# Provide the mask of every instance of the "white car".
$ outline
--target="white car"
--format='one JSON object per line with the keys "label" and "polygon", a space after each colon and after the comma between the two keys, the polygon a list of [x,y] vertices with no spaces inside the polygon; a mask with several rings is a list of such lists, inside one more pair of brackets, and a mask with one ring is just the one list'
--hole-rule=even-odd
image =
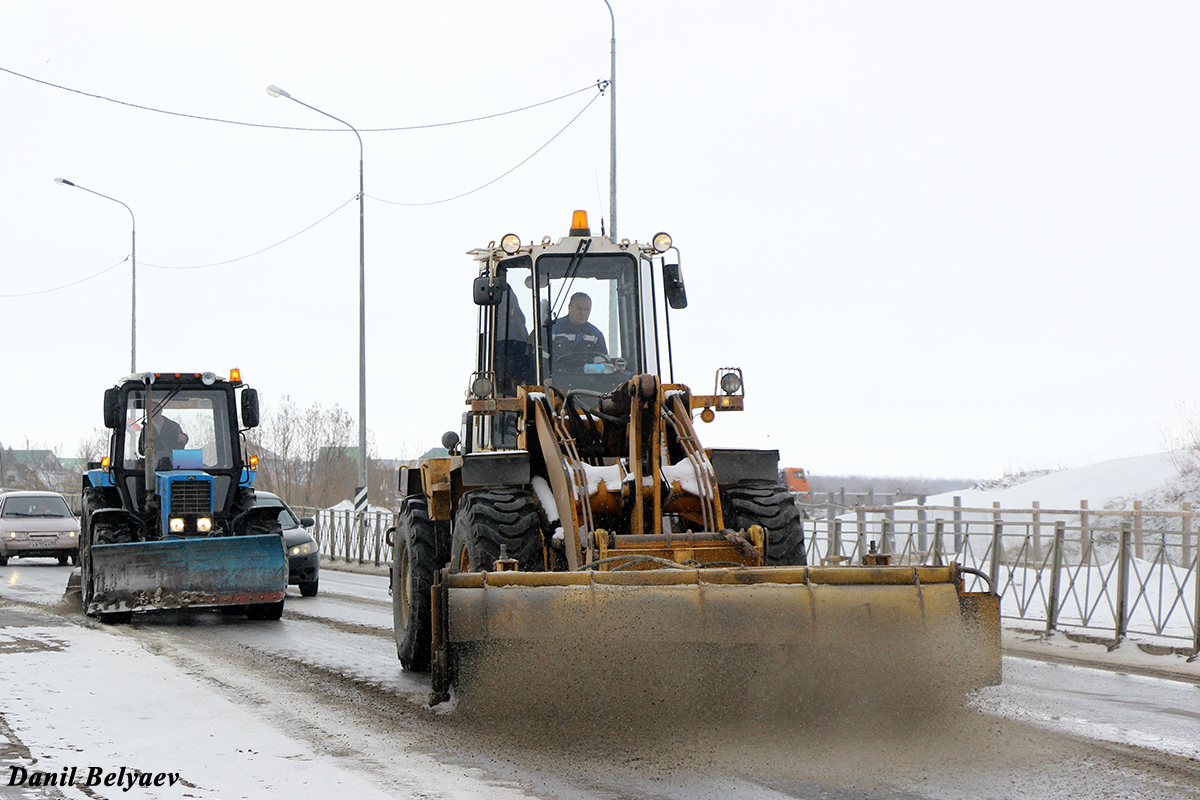
{"label": "white car", "polygon": [[13,490],[0,494],[0,566],[5,566],[12,557],[42,557],[57,558],[59,564],[76,563],[78,559],[80,524],[61,494],[47,491]]}

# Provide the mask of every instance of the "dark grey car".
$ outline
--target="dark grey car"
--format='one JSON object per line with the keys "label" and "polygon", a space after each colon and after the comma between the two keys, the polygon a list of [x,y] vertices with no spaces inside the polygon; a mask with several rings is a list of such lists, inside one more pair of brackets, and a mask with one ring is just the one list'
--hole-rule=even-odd
{"label": "dark grey car", "polygon": [[319,584],[319,550],[311,531],[315,523],[313,518],[299,518],[283,500],[273,493],[264,491],[256,491],[258,506],[279,506],[279,516],[289,567],[288,585],[298,585],[302,596],[309,597],[317,595]]}

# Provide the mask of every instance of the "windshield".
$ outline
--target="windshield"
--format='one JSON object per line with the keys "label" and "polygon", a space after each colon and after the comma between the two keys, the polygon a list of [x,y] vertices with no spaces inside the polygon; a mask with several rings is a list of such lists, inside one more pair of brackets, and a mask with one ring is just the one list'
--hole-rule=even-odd
{"label": "windshield", "polygon": [[7,497],[4,503],[2,516],[6,518],[27,517],[50,518],[67,518],[73,516],[64,499],[57,496],[19,497]]}
{"label": "windshield", "polygon": [[127,397],[125,424],[126,428],[124,458],[125,468],[136,469],[146,450],[146,427],[151,430],[156,469],[228,469],[234,467],[229,431],[227,395],[224,391],[169,389],[150,392],[153,403],[152,417],[147,427],[144,391],[131,391]]}
{"label": "windshield", "polygon": [[543,383],[564,391],[574,388],[603,392],[610,390],[644,369],[641,356],[643,345],[640,329],[638,265],[635,256],[627,253],[588,254],[544,254],[537,259],[536,317],[538,321],[539,368]]}

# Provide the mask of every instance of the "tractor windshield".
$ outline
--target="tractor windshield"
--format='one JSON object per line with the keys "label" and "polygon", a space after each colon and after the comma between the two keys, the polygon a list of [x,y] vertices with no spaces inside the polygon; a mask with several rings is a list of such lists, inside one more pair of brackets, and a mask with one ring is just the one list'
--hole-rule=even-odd
{"label": "tractor windshield", "polygon": [[147,430],[151,431],[151,441],[156,469],[231,469],[234,463],[230,439],[230,425],[228,419],[228,400],[225,392],[208,390],[165,389],[151,392],[153,408],[148,422],[144,391],[133,390],[127,394],[125,421],[124,464],[127,469],[138,469],[147,449]]}
{"label": "tractor windshield", "polygon": [[603,392],[610,390],[644,370],[637,258],[628,253],[599,253],[590,255],[578,252],[573,254],[545,254],[536,260],[537,335],[539,358],[538,368],[543,383],[561,390],[582,389]]}

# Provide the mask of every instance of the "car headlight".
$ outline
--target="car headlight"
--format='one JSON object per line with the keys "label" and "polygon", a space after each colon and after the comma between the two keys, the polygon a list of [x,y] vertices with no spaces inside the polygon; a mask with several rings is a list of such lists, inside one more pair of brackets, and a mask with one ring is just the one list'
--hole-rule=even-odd
{"label": "car headlight", "polygon": [[24,532],[18,531],[10,531],[6,537],[11,540],[22,539],[26,539],[28,535]]}
{"label": "car headlight", "polygon": [[77,538],[78,536],[78,532],[76,531],[69,531],[67,535],[71,538]]}
{"label": "car headlight", "polygon": [[311,541],[295,546],[289,549],[289,556],[298,556],[305,555],[317,552],[317,546],[314,541]]}

